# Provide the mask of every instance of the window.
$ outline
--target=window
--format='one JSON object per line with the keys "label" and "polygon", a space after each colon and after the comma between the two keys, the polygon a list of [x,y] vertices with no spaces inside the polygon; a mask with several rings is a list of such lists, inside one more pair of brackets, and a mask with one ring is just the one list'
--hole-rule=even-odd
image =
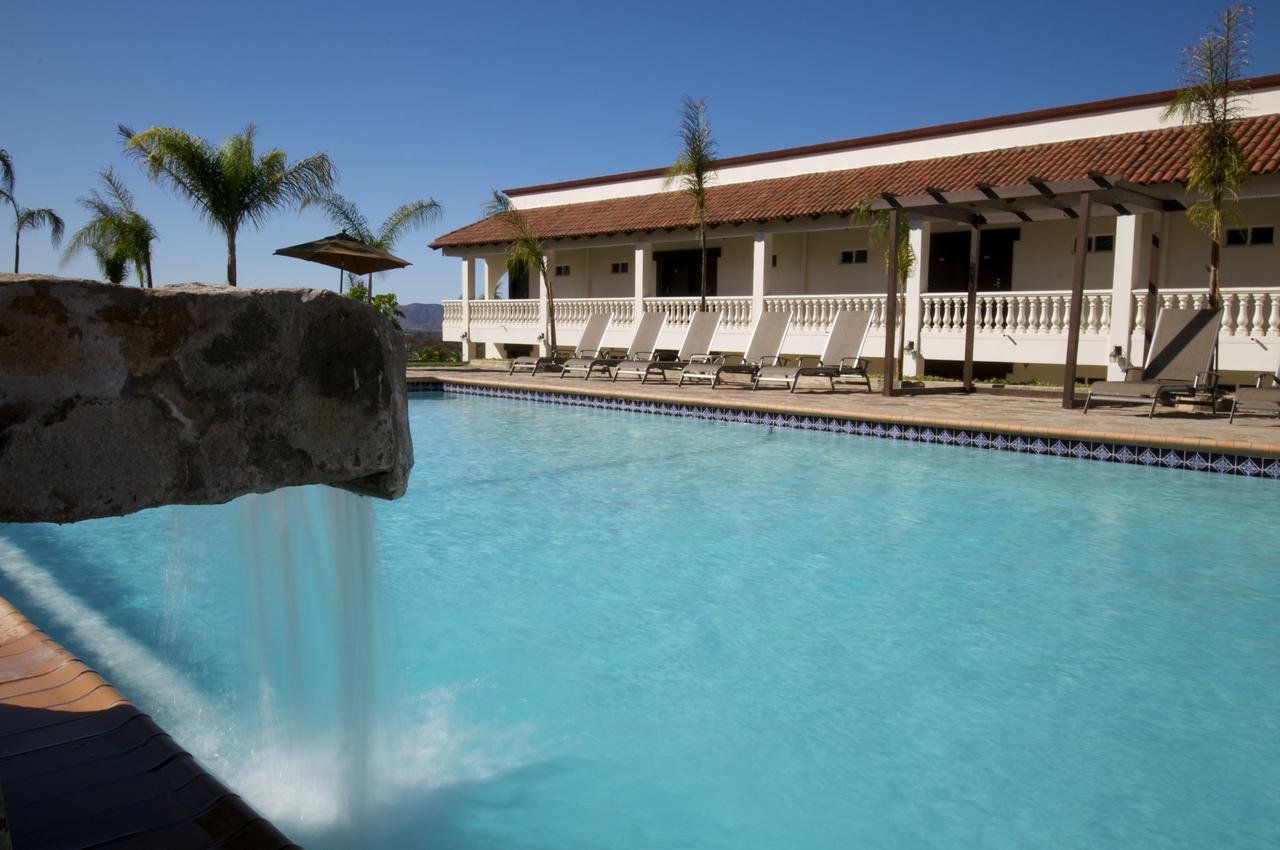
{"label": "window", "polygon": [[611,264],[611,274],[625,274],[629,273],[629,262],[615,262]]}
{"label": "window", "polygon": [[867,262],[868,253],[866,249],[858,249],[856,250],[850,250],[842,251],[840,255],[840,264],[862,264]]}
{"label": "window", "polygon": [[566,277],[571,275],[571,269],[569,265],[556,265],[554,272],[555,276],[560,277]]}
{"label": "window", "polygon": [[1258,227],[1232,229],[1227,231],[1227,245],[1232,246],[1257,245],[1274,245],[1274,226],[1260,226]]}
{"label": "window", "polygon": [[1099,235],[1088,238],[1087,252],[1098,252],[1102,253],[1114,251],[1114,235]]}
{"label": "window", "polygon": [[778,259],[776,254],[771,254],[771,267],[777,268],[777,259]]}

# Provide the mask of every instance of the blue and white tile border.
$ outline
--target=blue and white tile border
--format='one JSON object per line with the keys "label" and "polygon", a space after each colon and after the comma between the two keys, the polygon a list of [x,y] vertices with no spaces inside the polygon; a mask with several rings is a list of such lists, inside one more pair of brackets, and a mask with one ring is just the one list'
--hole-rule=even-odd
{"label": "blue and white tile border", "polygon": [[698,419],[742,423],[997,450],[1216,473],[1280,479],[1280,459],[1266,457],[1061,438],[1014,435],[971,429],[958,429],[916,424],[898,424],[843,417],[745,410],[733,408],[533,390],[527,390],[462,383],[410,381],[409,395],[431,392],[445,392]]}

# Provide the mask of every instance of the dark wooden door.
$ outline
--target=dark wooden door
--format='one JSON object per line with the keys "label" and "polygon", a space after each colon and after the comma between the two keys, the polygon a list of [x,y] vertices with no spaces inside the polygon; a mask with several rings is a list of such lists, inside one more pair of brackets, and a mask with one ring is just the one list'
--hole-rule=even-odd
{"label": "dark wooden door", "polygon": [[530,298],[529,288],[529,275],[526,267],[522,266],[515,270],[508,269],[508,299],[526,299]]}
{"label": "dark wooden door", "polygon": [[[930,243],[928,290],[932,292],[956,292],[967,291],[970,236],[968,231],[933,234]],[[1005,228],[981,231],[980,258],[977,286],[978,291],[1009,291],[1012,285],[1013,245],[1020,237],[1020,228]]]}
{"label": "dark wooden door", "polygon": [[[700,295],[701,277],[701,254],[699,249],[655,252],[654,259],[657,265],[656,274],[656,289],[658,297],[695,297]],[[708,262],[707,285],[707,296],[716,295],[717,270],[720,248],[709,248],[707,252]]]}

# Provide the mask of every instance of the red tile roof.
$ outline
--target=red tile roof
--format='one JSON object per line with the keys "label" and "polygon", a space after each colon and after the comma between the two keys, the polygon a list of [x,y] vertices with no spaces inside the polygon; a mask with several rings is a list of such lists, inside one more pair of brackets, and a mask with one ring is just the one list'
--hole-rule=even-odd
{"label": "red tile roof", "polygon": [[[886,192],[898,195],[920,195],[929,187],[950,191],[974,189],[981,183],[999,186],[1022,184],[1032,175],[1052,183],[1086,179],[1090,170],[1144,185],[1185,182],[1194,132],[1188,127],[1154,130],[874,166],[714,186],[708,195],[707,218],[710,224],[735,224],[808,216],[849,213],[862,202]],[[525,211],[535,231],[544,239],[622,234],[690,226],[690,201],[682,192],[669,192],[535,208]],[[1280,113],[1243,120],[1238,133],[1253,175],[1280,173]],[[431,245],[434,249],[505,243],[510,237],[508,226],[489,217],[438,237]]]}

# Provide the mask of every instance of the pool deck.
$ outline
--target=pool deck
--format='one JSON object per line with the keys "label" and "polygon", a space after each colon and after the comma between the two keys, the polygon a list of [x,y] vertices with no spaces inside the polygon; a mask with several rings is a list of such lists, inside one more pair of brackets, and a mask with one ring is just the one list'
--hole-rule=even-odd
{"label": "pool deck", "polygon": [[0,826],[0,846],[33,847],[227,848],[265,850],[297,847],[201,766],[148,717],[87,666],[37,628],[7,601],[0,597],[0,815],[0,823],[7,816],[7,832]]}
{"label": "pool deck", "polygon": [[464,368],[409,368],[408,381],[458,383],[507,390],[531,390],[673,404],[708,406],[747,411],[844,418],[918,428],[961,429],[1029,438],[1068,440],[1280,459],[1280,416],[1242,414],[1230,425],[1224,412],[1216,416],[1160,406],[1154,418],[1148,419],[1145,405],[1099,406],[1086,413],[1061,408],[1060,390],[1037,391],[1011,387],[1005,394],[986,390],[969,395],[935,391],[889,398],[857,388],[841,387],[834,395],[816,381],[817,391],[766,388],[753,392],[748,385],[711,387],[620,381],[612,384],[608,379],[519,374],[512,376],[495,364]]}

